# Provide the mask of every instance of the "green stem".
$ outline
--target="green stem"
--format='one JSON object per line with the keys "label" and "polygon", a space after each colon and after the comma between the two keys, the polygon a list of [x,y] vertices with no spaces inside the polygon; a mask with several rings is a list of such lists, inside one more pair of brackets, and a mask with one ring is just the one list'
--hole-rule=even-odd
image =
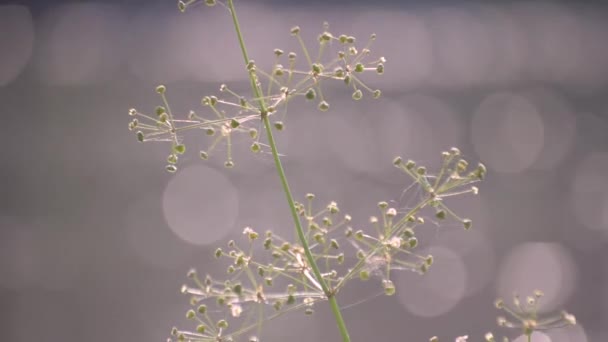
{"label": "green stem", "polygon": [[[344,342],[350,342],[350,338],[336,298],[335,293],[331,290],[322,276],[318,266],[310,249],[301,224],[282,164],[280,160],[278,150],[272,132],[272,127],[268,115],[267,106],[262,95],[261,90],[254,73],[250,73],[250,81],[252,90],[259,103],[261,116],[267,136],[269,145],[271,149],[276,169],[280,179],[282,187],[286,197],[296,229],[298,237],[305,253],[306,258],[312,270],[315,277],[321,286],[323,291],[327,297],[329,302],[342,338]],[[234,5],[233,0],[228,0],[228,6],[230,10],[242,54],[246,64],[250,61],[239,24]]]}

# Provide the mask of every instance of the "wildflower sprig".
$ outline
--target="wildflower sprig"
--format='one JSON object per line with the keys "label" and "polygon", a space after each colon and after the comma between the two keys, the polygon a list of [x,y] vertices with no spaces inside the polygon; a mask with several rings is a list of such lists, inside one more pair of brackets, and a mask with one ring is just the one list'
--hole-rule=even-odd
{"label": "wildflower sprig", "polygon": [[[307,194],[304,202],[296,202],[295,207],[299,218],[303,224],[305,240],[330,294],[335,297],[352,279],[368,280],[372,277],[380,277],[383,291],[386,295],[392,295],[397,291],[391,279],[391,271],[408,270],[424,274],[433,263],[433,255],[416,253],[419,242],[414,231],[425,224],[423,210],[428,207],[436,208],[443,195],[447,197],[478,192],[470,189],[470,184],[479,181],[486,174],[483,164],[467,174],[464,160],[457,149],[444,153],[444,163],[440,171],[434,176],[426,172],[410,172],[412,162],[402,163],[396,161],[395,165],[403,170],[426,193],[414,207],[408,210],[398,210],[389,206],[388,202],[379,202],[380,217],[372,216],[363,230],[352,228],[352,216],[342,213],[337,203],[332,201],[320,209],[315,209],[315,194]],[[229,278],[225,280],[216,280],[208,275],[202,282],[194,271],[188,274],[195,286],[183,286],[182,292],[191,296],[193,305],[198,306],[210,300],[223,310],[221,319],[227,322],[237,319],[243,315],[256,315],[257,319],[242,319],[235,331],[204,328],[204,333],[200,332],[201,324],[206,328],[218,323],[207,316],[198,319],[197,310],[190,310],[188,315],[200,322],[197,332],[191,332],[176,330],[176,336],[184,336],[194,341],[210,341],[222,334],[233,338],[260,328],[263,323],[287,312],[303,309],[306,314],[313,314],[315,303],[328,300],[329,296],[315,275],[311,265],[306,258],[302,243],[296,238],[286,239],[268,230],[263,236],[248,226],[243,232],[248,247],[242,249],[234,240],[228,243],[229,250],[217,249],[214,256],[230,260],[226,270]],[[450,209],[444,215],[435,214],[435,218],[446,219],[448,214],[462,221],[466,229],[470,228],[470,221],[458,217]],[[437,192],[429,188],[428,183],[432,181],[440,185]],[[355,246],[354,251],[344,246]],[[265,254],[260,258],[260,252]]]}
{"label": "wildflower sprig", "polygon": [[[528,342],[532,342],[532,336],[535,331],[544,331],[576,325],[576,319],[574,315],[562,310],[560,313],[547,315],[543,318],[539,312],[539,302],[543,296],[543,292],[539,290],[535,290],[532,295],[527,296],[523,301],[517,293],[513,295],[512,305],[507,304],[502,298],[498,298],[494,304],[496,308],[505,312],[508,317],[502,315],[497,317],[497,325],[501,327],[514,329],[525,336]],[[484,342],[509,342],[510,338],[503,336],[500,340],[491,332],[487,332],[484,336]],[[456,339],[456,342],[463,342],[467,340],[468,336],[462,336]],[[432,337],[429,342],[439,342],[438,337]]]}
{"label": "wildflower sprig", "polygon": [[448,152],[443,153],[443,163],[441,168],[434,176],[423,167],[410,160],[404,163],[400,157],[394,159],[394,165],[404,171],[424,193],[418,203],[408,210],[398,210],[389,206],[388,202],[379,202],[378,206],[381,212],[380,217],[372,216],[369,221],[374,233],[361,230],[353,231],[347,231],[346,235],[357,249],[358,262],[342,279],[338,286],[357,276],[365,281],[373,274],[379,275],[382,279],[385,294],[390,295],[396,291],[390,276],[392,270],[409,270],[424,274],[433,263],[433,255],[415,252],[420,243],[416,235],[416,230],[425,224],[425,208],[433,208],[435,220],[444,220],[451,217],[459,221],[465,229],[471,229],[472,221],[466,218],[462,218],[448,207],[444,199],[452,196],[478,193],[478,189],[470,184],[480,181],[484,178],[486,171],[485,166],[480,163],[473,171],[467,171],[467,162],[462,157],[458,149],[453,148]]}
{"label": "wildflower sprig", "polygon": [[[257,90],[252,96],[241,95],[233,91],[225,84],[220,85],[220,91],[224,96],[203,96],[201,103],[211,114],[203,116],[192,110],[186,115],[173,115],[166,96],[166,86],[160,85],[156,89],[161,98],[162,105],[156,107],[155,115],[147,115],[135,109],[130,109],[129,114],[134,117],[129,124],[129,129],[135,132],[138,141],[167,141],[171,143],[171,151],[167,159],[167,170],[175,173],[179,156],[185,152],[184,133],[189,130],[196,130],[211,138],[210,145],[198,152],[202,159],[207,159],[220,143],[225,143],[226,149],[225,167],[234,167],[232,153],[233,133],[246,133],[253,139],[250,146],[251,152],[258,153],[268,146],[261,142],[259,133],[261,116],[268,116],[272,118],[273,127],[279,131],[284,129],[289,102],[296,98],[303,98],[307,101],[316,101],[319,110],[324,111],[329,110],[329,103],[324,95],[322,84],[327,81],[341,81],[352,89],[352,98],[359,101],[365,92],[371,94],[373,98],[379,98],[381,94],[380,90],[372,89],[362,81],[360,75],[367,72],[383,74],[386,61],[384,56],[370,61],[371,46],[377,35],[372,34],[365,46],[359,49],[355,37],[343,34],[335,35],[329,32],[329,26],[325,23],[324,30],[318,37],[318,52],[315,60],[301,37],[300,27],[293,27],[289,32],[298,40],[308,68],[301,70],[296,67],[298,59],[296,52],[285,52],[278,48],[273,51],[274,61],[270,70],[262,70],[254,60],[248,60],[246,66],[253,88]],[[180,1],[178,7],[183,11],[197,1]],[[225,5],[221,2],[205,1],[207,5],[213,6],[217,4]],[[340,48],[328,57],[332,45]]]}
{"label": "wildflower sprig", "polygon": [[[534,331],[544,331],[573,325],[577,325],[575,316],[565,311],[556,314],[552,314],[541,317],[539,310],[539,303],[544,293],[539,290],[535,290],[533,294],[522,300],[518,294],[514,294],[512,305],[507,304],[504,300],[500,298],[495,301],[496,308],[505,312],[509,317],[499,316],[497,319],[498,326],[508,328],[519,329],[527,338],[531,342],[531,337]],[[495,342],[490,333],[485,339],[489,342]]]}
{"label": "wildflower sprig", "polygon": [[[315,302],[328,300],[321,285],[315,277],[304,255],[304,250],[298,241],[289,241],[269,231],[262,238],[253,228],[247,227],[242,233],[248,241],[247,249],[241,249],[235,241],[228,242],[229,251],[218,248],[215,253],[216,258],[228,258],[230,262],[226,270],[229,278],[220,282],[208,275],[201,282],[196,271],[191,270],[188,274],[195,286],[184,285],[181,292],[191,296],[191,303],[196,309],[189,310],[186,316],[199,322],[196,331],[189,331],[174,329],[172,334],[178,340],[183,339],[195,341],[217,341],[221,337],[225,341],[260,329],[263,323],[288,312],[303,309],[305,314],[313,314]],[[350,222],[350,215],[340,216],[336,202],[329,203],[323,210],[312,213],[312,200],[315,195],[307,194],[308,205],[298,204],[298,210],[307,224],[307,237],[316,259],[323,269],[323,277],[329,284],[336,282],[337,272],[332,266],[344,263],[344,254],[336,252],[340,248],[336,239],[326,239],[327,236]],[[220,311],[219,319],[212,319],[208,308],[210,302],[215,302],[214,307]],[[228,323],[232,320],[240,320],[237,329],[229,330]],[[255,258],[253,253],[260,250],[266,251],[266,258]],[[216,329],[222,321],[222,329]]]}
{"label": "wildflower sprig", "polygon": [[[251,140],[250,150],[255,153],[269,149],[294,223],[295,235],[288,239],[267,231],[263,236],[252,228],[244,228],[243,235],[247,241],[245,249],[234,241],[229,241],[227,250],[218,249],[214,256],[228,262],[226,280],[207,275],[202,280],[194,269],[187,274],[192,284],[182,286],[182,292],[190,296],[193,308],[186,313],[187,318],[196,322],[196,328],[192,331],[173,329],[171,335],[178,341],[225,342],[248,336],[250,342],[257,342],[262,324],[287,312],[302,310],[307,314],[313,313],[316,302],[328,301],[343,341],[351,342],[336,296],[352,279],[367,280],[372,277],[380,278],[385,295],[393,295],[396,291],[390,275],[397,270],[409,270],[424,274],[433,263],[433,256],[422,250],[417,231],[424,225],[450,219],[457,220],[466,230],[471,228],[472,220],[458,216],[446,203],[453,197],[479,193],[473,184],[485,178],[486,168],[481,164],[471,168],[458,149],[454,148],[443,153],[441,167],[435,174],[411,160],[404,162],[399,156],[392,163],[406,174],[420,194],[417,204],[403,208],[391,207],[387,201],[378,203],[380,214],[373,217],[359,229],[353,228],[351,215],[343,215],[335,202],[331,202],[319,210],[313,205],[314,195],[308,194],[302,203],[294,201],[274,137],[274,132],[284,130],[289,105],[296,97],[315,103],[318,110],[327,111],[330,105],[324,94],[325,82],[336,81],[352,90],[352,99],[361,100],[367,92],[373,98],[379,98],[382,92],[365,85],[362,73],[384,74],[386,61],[385,57],[371,58],[371,47],[376,38],[373,33],[362,47],[355,37],[344,34],[333,34],[325,23],[320,34],[316,51],[307,48],[298,25],[289,32],[297,40],[304,58],[302,63],[296,53],[273,49],[274,61],[270,70],[263,70],[248,54],[233,0],[179,0],[178,7],[181,12],[197,3],[224,7],[230,14],[243,58],[243,66],[251,87],[250,95],[240,95],[225,85],[220,85],[219,94],[204,96],[201,101],[205,115],[193,110],[182,116],[172,112],[166,95],[167,89],[163,84],[155,88],[161,99],[153,114],[146,114],[134,109],[128,110],[133,119],[128,125],[140,142],[155,141],[170,142],[171,148],[167,160],[167,171],[176,172],[179,157],[186,152],[185,131],[195,130],[212,141],[199,152],[201,159],[208,159],[220,144],[225,144],[226,156],[224,164],[229,168],[235,166],[232,154],[234,134],[247,134]],[[515,324],[504,319],[504,326],[522,328],[529,338],[534,330],[560,326],[561,321],[572,322],[573,316],[563,313],[560,319],[537,319],[535,306],[522,310],[517,306],[506,311],[517,320]],[[457,341],[465,341],[468,337],[460,336]]]}

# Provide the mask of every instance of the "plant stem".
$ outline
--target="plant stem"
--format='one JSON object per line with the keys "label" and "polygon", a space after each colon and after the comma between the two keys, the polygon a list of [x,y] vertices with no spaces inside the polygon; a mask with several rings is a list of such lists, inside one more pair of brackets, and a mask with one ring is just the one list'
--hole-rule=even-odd
{"label": "plant stem", "polygon": [[[350,338],[335,295],[331,290],[322,276],[318,266],[310,249],[301,224],[282,164],[280,160],[278,150],[272,132],[272,127],[268,115],[267,106],[262,95],[259,83],[256,80],[255,73],[249,73],[251,86],[254,96],[258,99],[261,113],[261,118],[264,125],[269,145],[271,149],[276,169],[280,179],[282,187],[286,197],[296,229],[298,237],[305,253],[306,258],[312,270],[315,277],[321,286],[323,291],[327,297],[329,302],[342,338],[344,342],[350,342]],[[236,13],[233,0],[228,0],[228,6],[232,16],[233,22],[245,64],[249,63],[249,58]]]}

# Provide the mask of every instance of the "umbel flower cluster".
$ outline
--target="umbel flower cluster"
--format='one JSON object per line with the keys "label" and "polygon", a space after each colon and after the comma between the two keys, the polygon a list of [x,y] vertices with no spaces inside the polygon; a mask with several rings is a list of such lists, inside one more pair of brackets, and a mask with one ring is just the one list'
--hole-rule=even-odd
{"label": "umbel flower cluster", "polygon": [[[392,163],[407,176],[415,192],[414,203],[403,206],[384,201],[377,204],[379,213],[360,225],[349,215],[343,213],[335,201],[318,207],[313,194],[307,194],[302,202],[294,201],[272,132],[284,130],[289,104],[297,98],[316,104],[316,110],[327,111],[331,107],[324,93],[325,82],[333,81],[348,87],[355,101],[367,96],[377,99],[381,96],[380,90],[370,88],[362,80],[363,73],[384,74],[385,57],[372,58],[370,49],[377,36],[372,35],[362,46],[354,36],[330,33],[327,23],[318,37],[318,46],[314,52],[307,49],[298,26],[289,32],[300,44],[302,59],[296,53],[275,49],[271,70],[263,70],[249,57],[241,31],[233,0],[180,0],[177,7],[182,11],[198,3],[223,6],[231,15],[251,88],[251,95],[240,95],[222,83],[218,95],[203,96],[201,102],[206,114],[200,114],[193,110],[185,115],[173,112],[170,108],[165,85],[155,88],[162,101],[152,113],[143,113],[134,108],[129,110],[130,119],[129,128],[140,142],[158,141],[170,143],[166,171],[176,172],[179,157],[186,152],[185,133],[193,129],[211,141],[198,150],[200,157],[206,161],[221,143],[226,151],[224,165],[229,168],[236,166],[231,153],[235,134],[244,134],[251,139],[250,151],[259,153],[267,149],[273,156],[276,171],[293,219],[294,229],[293,237],[280,236],[261,227],[246,227],[243,231],[244,242],[229,241],[226,247],[217,249],[214,256],[226,264],[226,274],[222,276],[200,275],[193,269],[188,272],[189,283],[182,287],[182,292],[190,297],[191,308],[185,316],[194,323],[191,329],[172,328],[170,341],[221,342],[246,340],[256,342],[265,323],[288,312],[299,311],[306,315],[312,314],[319,302],[328,302],[343,341],[350,342],[349,333],[336,297],[349,282],[358,280],[379,282],[378,292],[390,296],[395,294],[397,290],[391,279],[394,272],[404,270],[424,274],[433,266],[433,259],[420,232],[421,227],[431,224],[438,226],[445,220],[457,221],[466,231],[472,227],[471,220],[458,215],[446,204],[454,197],[479,193],[475,184],[485,178],[486,170],[484,164],[470,165],[456,147],[442,153],[440,169],[433,172],[411,160],[396,157]],[[506,307],[502,301],[496,305],[507,312],[512,318],[499,318],[499,325],[521,329],[530,338],[533,331],[561,326],[565,323],[574,323],[574,317],[567,313],[545,319],[537,317],[536,302],[541,295],[536,295],[523,306],[516,299],[514,308]],[[489,332],[484,338],[489,342],[495,341]],[[460,336],[456,341],[465,342],[468,336]]]}
{"label": "umbel flower cluster", "polygon": [[[378,279],[383,293],[390,296],[397,291],[391,279],[392,272],[406,270],[425,274],[433,264],[433,256],[418,251],[420,243],[415,232],[430,221],[456,219],[466,229],[471,228],[471,220],[460,217],[447,207],[446,200],[454,196],[468,194],[477,194],[478,190],[473,184],[484,178],[487,169],[482,165],[470,168],[458,149],[454,148],[443,153],[442,169],[432,175],[423,167],[410,160],[403,162],[401,158],[396,158],[393,163],[410,178],[420,194],[420,202],[408,209],[390,207],[387,201],[378,203],[379,215],[370,217],[360,230],[353,226],[352,216],[342,213],[335,201],[316,211],[313,194],[307,194],[305,203],[296,203],[297,212],[306,229],[306,240],[315,260],[321,269],[322,276],[332,295],[338,294],[349,281]],[[185,316],[195,321],[197,326],[193,331],[174,329],[171,334],[178,341],[232,341],[241,336],[250,337],[249,341],[256,341],[262,323],[287,312],[299,310],[312,315],[317,302],[327,300],[327,295],[307,262],[302,244],[296,239],[286,239],[268,231],[262,234],[247,226],[243,231],[245,248],[233,241],[228,242],[228,250],[217,248],[215,257],[228,259],[227,279],[217,280],[208,275],[202,280],[193,269],[188,274],[193,284],[183,286],[182,292],[190,296],[193,307]],[[232,329],[231,320],[238,326]],[[211,312],[216,313],[219,318],[214,318]]]}
{"label": "umbel flower cluster", "polygon": [[[542,315],[539,312],[539,301],[543,296],[543,292],[539,290],[535,290],[532,295],[526,297],[523,303],[518,293],[513,296],[512,306],[506,304],[504,300],[500,298],[495,301],[495,307],[500,310],[504,311],[510,318],[501,315],[497,317],[497,326],[515,330],[526,337],[528,341],[532,341],[532,336],[535,331],[544,331],[576,325],[576,320],[575,316],[565,311],[556,314]],[[493,333],[489,332],[484,335],[484,342],[510,342],[509,338],[504,336],[500,339],[496,338]],[[456,342],[468,342],[468,335],[457,337]],[[439,342],[438,337],[432,337],[429,342]]]}
{"label": "umbel flower cluster", "polygon": [[[198,152],[205,161],[220,143],[225,143],[226,157],[224,164],[229,168],[234,166],[232,155],[232,143],[234,134],[247,134],[251,139],[250,150],[259,154],[266,146],[261,140],[262,136],[258,134],[261,114],[272,117],[274,128],[278,130],[284,130],[289,103],[296,98],[303,98],[307,101],[315,103],[319,111],[327,111],[330,105],[323,92],[323,84],[327,81],[338,81],[351,88],[353,100],[361,100],[366,92],[374,98],[379,98],[381,94],[380,90],[370,88],[361,79],[362,74],[372,72],[380,75],[384,73],[385,57],[380,57],[372,60],[370,47],[376,38],[375,34],[370,36],[365,46],[359,47],[356,37],[343,34],[335,35],[329,31],[329,27],[325,23],[323,32],[318,35],[318,48],[315,58],[302,40],[300,28],[296,26],[291,29],[290,33],[299,43],[308,69],[301,70],[297,69],[298,55],[294,52],[286,52],[280,49],[273,50],[274,62],[271,70],[261,70],[253,59],[247,63],[246,69],[252,82],[263,91],[261,98],[241,95],[231,90],[225,83],[220,86],[220,96],[203,96],[201,103],[210,115],[202,115],[192,110],[186,115],[177,115],[171,111],[166,94],[166,86],[160,85],[155,90],[161,97],[162,105],[157,106],[153,114],[142,113],[134,108],[129,110],[129,115],[133,117],[129,124],[129,129],[134,131],[138,141],[162,141],[171,143],[166,169],[171,172],[176,172],[179,156],[186,151],[183,134],[190,130],[197,130],[211,139],[210,144]],[[194,2],[180,2],[180,9],[184,10]],[[205,1],[209,5],[215,5],[216,1]],[[262,99],[265,105],[259,106]]]}

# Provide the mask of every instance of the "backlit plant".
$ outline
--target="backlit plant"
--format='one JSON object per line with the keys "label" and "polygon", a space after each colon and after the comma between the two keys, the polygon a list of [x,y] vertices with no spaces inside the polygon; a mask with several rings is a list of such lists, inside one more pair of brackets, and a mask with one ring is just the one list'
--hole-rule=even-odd
{"label": "backlit plant", "polygon": [[[293,221],[295,234],[287,237],[249,227],[243,228],[243,242],[229,241],[225,247],[216,249],[215,256],[226,261],[226,279],[215,279],[191,269],[186,276],[191,280],[181,291],[190,297],[191,309],[187,311],[186,318],[194,322],[192,329],[172,328],[170,340],[221,342],[243,340],[257,342],[263,323],[288,312],[299,311],[310,315],[321,302],[329,303],[343,341],[348,342],[350,337],[336,296],[350,281],[378,279],[383,292],[390,297],[397,291],[390,277],[393,272],[404,270],[425,274],[433,263],[433,256],[420,251],[417,232],[431,217],[434,225],[446,220],[456,220],[466,231],[472,227],[471,220],[460,216],[449,208],[449,202],[453,197],[478,194],[478,188],[474,184],[484,179],[487,170],[481,163],[471,167],[457,148],[442,152],[440,169],[432,170],[400,157],[394,159],[393,164],[405,174],[419,194],[417,203],[407,209],[394,207],[387,202],[378,203],[378,214],[369,218],[368,223],[360,227],[355,226],[350,215],[343,213],[336,202],[317,204],[314,194],[306,194],[299,203],[292,196],[273,134],[286,128],[287,109],[292,101],[313,102],[315,110],[326,111],[331,107],[323,92],[325,82],[339,82],[349,89],[353,100],[359,100],[366,96],[379,99],[382,91],[367,86],[360,76],[367,73],[383,75],[386,61],[385,57],[373,57],[371,49],[376,36],[372,34],[362,45],[352,35],[331,33],[326,23],[318,37],[318,49],[314,55],[306,46],[300,35],[300,28],[296,26],[289,31],[299,43],[306,68],[302,70],[296,67],[300,58],[297,53],[274,49],[274,62],[270,70],[262,70],[248,54],[233,1],[203,0],[209,7],[220,5],[230,13],[243,58],[243,70],[248,76],[252,93],[241,96],[222,83],[218,95],[203,96],[201,103],[206,109],[203,114],[191,111],[185,115],[179,115],[170,109],[166,86],[160,85],[155,89],[162,101],[152,114],[146,114],[131,108],[129,129],[135,132],[138,141],[165,141],[170,145],[166,167],[168,172],[177,172],[179,156],[187,152],[183,136],[188,130],[209,137],[209,145],[197,153],[203,160],[211,158],[219,144],[225,144],[224,165],[229,168],[236,166],[232,153],[233,135],[244,134],[251,138],[250,149],[254,153],[270,150]],[[567,313],[542,319],[537,316],[536,304],[541,295],[539,291],[521,304],[517,297],[513,308],[498,300],[496,306],[506,312],[511,318],[498,317],[499,326],[519,329],[529,340],[534,331],[575,323],[574,316]],[[184,11],[198,0],[178,1],[179,10]],[[485,337],[486,342],[497,341],[489,332]],[[460,336],[456,341],[466,341],[467,336]]]}

